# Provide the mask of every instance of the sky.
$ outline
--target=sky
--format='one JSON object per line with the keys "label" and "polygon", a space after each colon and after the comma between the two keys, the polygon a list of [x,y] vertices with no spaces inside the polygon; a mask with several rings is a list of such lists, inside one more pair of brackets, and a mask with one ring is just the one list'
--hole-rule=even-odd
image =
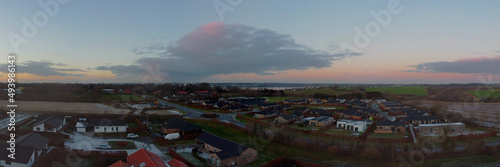
{"label": "sky", "polygon": [[[351,1],[319,0],[314,2],[278,0],[266,0],[152,1],[112,0],[106,1],[40,0],[36,1],[4,1],[0,9],[0,55],[16,54],[16,77],[18,82],[107,83],[226,82],[336,83],[397,84],[496,83],[500,82],[500,10],[500,1],[445,0],[441,1],[382,0],[376,1]],[[0,76],[7,78],[7,70],[0,72]],[[8,66],[5,59],[0,65]]]}

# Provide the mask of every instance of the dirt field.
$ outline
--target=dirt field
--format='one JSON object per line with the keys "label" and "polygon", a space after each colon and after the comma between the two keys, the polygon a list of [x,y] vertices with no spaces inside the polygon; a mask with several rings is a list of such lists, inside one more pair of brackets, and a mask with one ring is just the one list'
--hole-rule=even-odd
{"label": "dirt field", "polygon": [[[38,101],[16,101],[17,107],[16,111],[19,112],[42,113],[45,112],[70,113],[78,113],[83,114],[81,113],[98,114],[124,114],[131,111],[128,109],[122,109],[114,108],[110,106],[98,103],[90,103],[68,102],[60,102]],[[6,101],[0,101],[0,109],[7,110],[6,105],[10,104]]]}
{"label": "dirt field", "polygon": [[500,103],[480,103],[458,102],[444,102],[426,101],[422,101],[422,105],[428,107],[432,106],[433,104],[438,103],[444,104],[449,107],[447,110],[451,112],[456,112],[461,114],[467,118],[473,117],[478,119],[477,123],[482,124],[486,126],[493,127],[500,130]]}

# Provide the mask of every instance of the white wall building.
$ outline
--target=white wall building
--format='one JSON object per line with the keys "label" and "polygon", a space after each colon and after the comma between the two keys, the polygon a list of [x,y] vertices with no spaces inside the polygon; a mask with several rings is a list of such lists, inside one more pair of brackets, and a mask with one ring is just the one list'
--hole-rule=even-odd
{"label": "white wall building", "polygon": [[350,131],[360,132],[364,132],[367,128],[367,122],[365,121],[357,121],[351,120],[341,119],[337,121],[337,128],[343,128]]}
{"label": "white wall building", "polygon": [[125,121],[121,119],[114,118],[112,119],[91,119],[89,122],[88,126],[91,128],[93,128],[94,132],[99,133],[108,133],[125,132],[127,131],[127,127],[128,127]]}

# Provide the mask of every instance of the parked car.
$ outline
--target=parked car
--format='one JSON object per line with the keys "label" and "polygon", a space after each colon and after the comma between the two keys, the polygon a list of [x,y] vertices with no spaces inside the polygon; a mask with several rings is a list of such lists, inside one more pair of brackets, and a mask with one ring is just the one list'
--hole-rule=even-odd
{"label": "parked car", "polygon": [[112,147],[110,145],[106,144],[103,144],[99,145],[95,148],[100,149],[111,149]]}
{"label": "parked car", "polygon": [[173,133],[165,135],[165,139],[170,140],[178,139],[180,136],[180,134],[178,133]]}
{"label": "parked car", "polygon": [[131,139],[138,138],[139,138],[139,135],[133,133],[129,133],[128,135],[127,133],[127,138],[133,138]]}
{"label": "parked car", "polygon": [[162,135],[158,133],[153,133],[152,132],[151,137],[156,138],[162,138]]}

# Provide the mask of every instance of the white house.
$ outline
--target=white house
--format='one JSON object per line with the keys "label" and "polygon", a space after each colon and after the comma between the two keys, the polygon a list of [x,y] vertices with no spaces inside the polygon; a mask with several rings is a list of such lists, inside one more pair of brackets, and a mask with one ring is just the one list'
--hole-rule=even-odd
{"label": "white house", "polygon": [[109,133],[122,132],[126,132],[128,126],[124,120],[115,118],[111,118],[113,119],[90,119],[88,126],[91,128],[93,128],[94,132],[99,133]]}
{"label": "white house", "polygon": [[343,128],[347,130],[358,132],[362,132],[366,130],[367,128],[367,122],[365,121],[357,121],[351,120],[341,119],[337,121],[337,128]]}
{"label": "white house", "polygon": [[76,132],[86,132],[87,124],[87,122],[86,122],[81,121],[77,122],[75,126],[76,130]]}
{"label": "white house", "polygon": [[5,149],[0,149],[0,166],[7,167],[28,167],[32,166],[35,161],[35,148],[33,147],[20,145],[16,145],[15,148],[15,159],[12,159],[7,156],[12,153],[11,152],[4,148],[10,148],[9,144],[5,142],[0,142],[0,147]]}
{"label": "white house", "polygon": [[39,115],[33,125],[33,131],[46,132],[56,132],[62,128],[65,124],[65,118],[64,116],[48,115]]}

